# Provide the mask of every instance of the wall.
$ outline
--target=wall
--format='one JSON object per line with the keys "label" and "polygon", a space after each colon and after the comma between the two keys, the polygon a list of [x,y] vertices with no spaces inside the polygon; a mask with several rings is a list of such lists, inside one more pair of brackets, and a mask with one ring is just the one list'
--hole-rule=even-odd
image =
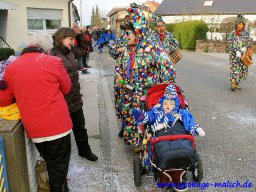
{"label": "wall", "polygon": [[[196,47],[195,51],[200,52],[218,53],[225,53],[227,50],[227,46],[226,42],[222,41],[211,41],[197,40],[196,43]],[[256,44],[255,42],[252,46],[253,50],[254,48],[254,53],[256,53]]]}
{"label": "wall", "polygon": [[27,7],[34,8],[45,8],[58,9],[62,9],[63,11],[62,26],[68,27],[69,23],[68,22],[68,0],[45,0],[41,1],[37,0],[7,0],[11,3],[13,3],[17,5],[17,9],[15,10],[9,10],[8,13],[6,34],[6,38],[7,42],[12,48],[16,49],[19,44],[23,42],[29,42],[29,40],[31,36],[28,32],[27,25]]}

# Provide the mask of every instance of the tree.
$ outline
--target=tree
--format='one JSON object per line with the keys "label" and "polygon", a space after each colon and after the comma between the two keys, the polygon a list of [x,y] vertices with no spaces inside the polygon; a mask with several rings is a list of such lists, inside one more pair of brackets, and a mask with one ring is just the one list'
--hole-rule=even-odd
{"label": "tree", "polygon": [[95,26],[95,13],[94,8],[93,6],[91,17],[91,26]]}
{"label": "tree", "polygon": [[96,5],[96,9],[95,18],[95,26],[101,27],[101,19],[98,7],[98,5]]}
{"label": "tree", "polygon": [[[235,28],[236,22],[237,17],[230,17],[223,19],[223,20],[220,26],[220,32],[225,34],[225,39],[227,39],[228,34],[232,32]],[[253,30],[253,22],[249,22],[249,20],[245,18],[246,28],[249,33]]]}

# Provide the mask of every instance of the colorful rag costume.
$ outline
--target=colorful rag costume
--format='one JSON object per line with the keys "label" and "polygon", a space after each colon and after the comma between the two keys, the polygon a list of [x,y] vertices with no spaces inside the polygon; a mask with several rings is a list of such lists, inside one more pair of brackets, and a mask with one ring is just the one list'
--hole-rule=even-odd
{"label": "colorful rag costume", "polygon": [[153,41],[151,37],[148,34],[147,22],[145,16],[134,2],[128,10],[131,19],[131,23],[134,28],[136,36],[136,45],[132,46],[127,46],[127,48],[124,52],[116,61],[117,62],[115,71],[121,75],[124,81],[120,89],[120,97],[122,105],[121,107],[122,113],[123,139],[124,138],[124,143],[129,144],[136,145],[140,143],[140,138],[139,136],[140,132],[138,129],[138,124],[134,118],[132,114],[132,108],[139,108],[140,104],[139,98],[144,95],[149,87],[156,84],[167,81],[173,81],[175,77],[175,71],[172,66],[172,64],[164,50],[160,47],[159,43]]}
{"label": "colorful rag costume", "polygon": [[227,39],[227,41],[229,49],[230,71],[230,77],[231,87],[232,89],[232,85],[238,85],[240,81],[246,79],[248,74],[248,67],[241,63],[241,54],[252,45],[252,39],[247,31],[243,29],[241,32],[240,32],[236,30],[236,26],[240,23],[244,23],[245,26],[245,20],[244,18],[240,13],[237,18],[236,23],[235,30],[231,32]]}
{"label": "colorful rag costume", "polygon": [[[198,135],[197,130],[197,129],[201,127],[199,125],[194,123],[194,119],[192,115],[189,111],[185,110],[179,108],[180,104],[175,87],[172,85],[170,85],[166,87],[165,91],[164,96],[159,99],[159,101],[160,107],[155,107],[150,110],[150,111],[146,112],[142,112],[140,119],[139,117],[139,122],[145,124],[151,125],[151,129],[149,130],[154,136],[156,132],[164,128],[165,129],[170,129],[174,126],[177,121],[181,121],[186,131],[192,135]],[[175,107],[172,109],[170,113],[168,113],[163,109],[163,105],[165,100],[173,100],[175,103]]]}
{"label": "colorful rag costume", "polygon": [[[167,49],[170,53],[171,54],[177,49],[179,48],[179,44],[175,37],[171,32],[165,31],[163,35],[159,34],[158,33],[155,29],[152,34],[152,38],[153,37],[155,41],[159,42],[161,46],[165,49]],[[154,15],[152,16],[153,22],[153,26],[156,27],[157,23],[158,22],[162,22],[164,25],[165,23],[160,15]]]}

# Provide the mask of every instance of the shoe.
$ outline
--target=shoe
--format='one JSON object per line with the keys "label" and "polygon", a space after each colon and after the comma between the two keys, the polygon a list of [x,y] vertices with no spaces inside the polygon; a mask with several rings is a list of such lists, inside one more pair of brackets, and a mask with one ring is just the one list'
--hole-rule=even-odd
{"label": "shoe", "polygon": [[82,71],[82,74],[88,74],[90,73],[86,70],[88,69],[86,69]]}
{"label": "shoe", "polygon": [[241,90],[241,88],[237,82],[236,87],[236,89],[239,90]]}
{"label": "shoe", "polygon": [[87,65],[86,64],[85,68],[91,68],[91,66]]}
{"label": "shoe", "polygon": [[232,80],[231,83],[231,88],[230,86],[231,91],[235,91],[236,89],[236,84],[234,80]]}
{"label": "shoe", "polygon": [[123,129],[121,129],[118,135],[120,137],[118,138],[123,138]]}
{"label": "shoe", "polygon": [[80,67],[79,70],[82,71],[86,70],[86,68],[82,67]]}
{"label": "shoe", "polygon": [[79,156],[84,157],[89,160],[92,161],[97,161],[98,159],[98,158],[95,154],[91,153],[89,154],[85,154],[87,155],[82,154],[84,155],[80,154],[79,155]]}

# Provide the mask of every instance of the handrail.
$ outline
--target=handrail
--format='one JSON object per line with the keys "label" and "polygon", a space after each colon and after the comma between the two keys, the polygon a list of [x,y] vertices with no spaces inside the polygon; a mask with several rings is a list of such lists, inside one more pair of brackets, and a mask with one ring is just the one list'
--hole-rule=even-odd
{"label": "handrail", "polygon": [[[2,46],[3,43],[6,44],[8,46],[8,48],[10,48],[9,44],[0,36],[0,48],[5,46]],[[2,43],[2,42],[4,42]]]}

